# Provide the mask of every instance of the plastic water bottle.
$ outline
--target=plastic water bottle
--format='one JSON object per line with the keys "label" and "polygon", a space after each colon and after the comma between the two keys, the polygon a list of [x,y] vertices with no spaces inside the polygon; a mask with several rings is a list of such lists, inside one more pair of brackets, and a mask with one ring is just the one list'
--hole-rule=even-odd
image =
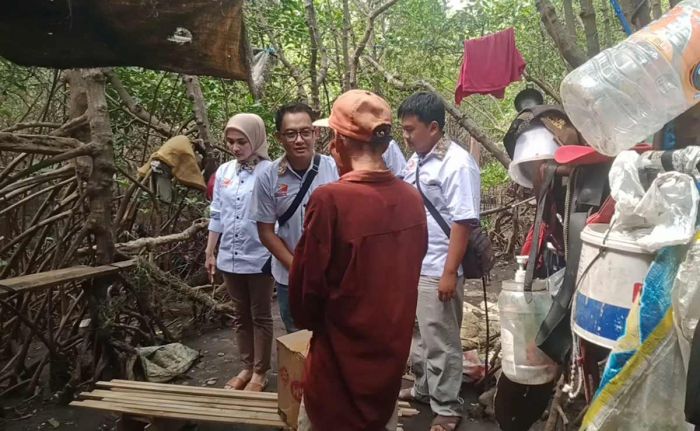
{"label": "plastic water bottle", "polygon": [[589,144],[601,153],[613,156],[641,142],[662,128],[665,124],[696,104],[700,97],[700,74],[697,67],[700,62],[700,0],[685,0],[659,19],[619,44],[600,53],[569,74],[561,83],[561,95],[565,110],[573,123]]}
{"label": "plastic water bottle", "polygon": [[536,337],[542,322],[545,318],[552,304],[552,299],[544,280],[533,280],[532,292],[524,292],[525,271],[524,266],[529,256],[517,256],[516,260],[519,266],[513,281],[506,280],[502,284],[502,289],[498,301],[501,332],[502,359],[501,363],[503,372],[513,382],[528,385],[536,385],[548,383],[554,379],[558,372],[558,365],[536,346]]}

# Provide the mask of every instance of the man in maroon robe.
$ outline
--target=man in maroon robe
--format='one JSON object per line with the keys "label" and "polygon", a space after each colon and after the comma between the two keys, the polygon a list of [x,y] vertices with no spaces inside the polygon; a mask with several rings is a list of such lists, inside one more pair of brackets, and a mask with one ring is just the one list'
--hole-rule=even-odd
{"label": "man in maroon robe", "polygon": [[376,431],[396,428],[396,410],[397,398],[411,343],[417,300],[417,287],[423,258],[427,249],[427,223],[421,197],[415,189],[395,177],[387,168],[382,157],[391,139],[392,110],[383,99],[369,91],[353,90],[340,96],[334,103],[329,120],[321,120],[314,125],[332,128],[331,152],[342,176],[338,182],[318,187],[308,203],[303,236],[296,249],[290,276],[289,290],[291,311],[297,326],[314,331],[306,363],[303,401],[299,416],[299,430]]}

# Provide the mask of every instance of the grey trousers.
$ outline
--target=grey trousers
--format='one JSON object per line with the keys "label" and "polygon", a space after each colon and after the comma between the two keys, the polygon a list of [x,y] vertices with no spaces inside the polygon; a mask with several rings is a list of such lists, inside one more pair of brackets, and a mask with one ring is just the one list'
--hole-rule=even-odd
{"label": "grey trousers", "polygon": [[[306,411],[303,398],[302,399],[299,411],[298,418],[297,431],[314,431],[313,427]],[[392,416],[387,424],[386,423],[385,430],[388,431],[396,431],[398,424],[398,402]]]}
{"label": "grey trousers", "polygon": [[463,401],[459,395],[462,381],[463,367],[463,357],[460,334],[463,309],[463,277],[458,277],[456,295],[451,301],[444,303],[439,300],[438,295],[439,278],[421,276],[418,287],[417,325],[412,342],[410,360],[415,379],[413,392],[416,399],[429,403],[434,414],[445,416],[462,416]]}

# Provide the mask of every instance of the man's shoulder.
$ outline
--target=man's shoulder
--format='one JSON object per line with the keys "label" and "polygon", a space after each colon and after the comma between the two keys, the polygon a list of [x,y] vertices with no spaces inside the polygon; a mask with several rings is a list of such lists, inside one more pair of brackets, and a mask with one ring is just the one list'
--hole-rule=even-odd
{"label": "man's shoulder", "polygon": [[474,159],[468,151],[456,142],[452,141],[443,160],[445,167],[449,169],[457,170],[464,167],[478,170],[478,166]]}

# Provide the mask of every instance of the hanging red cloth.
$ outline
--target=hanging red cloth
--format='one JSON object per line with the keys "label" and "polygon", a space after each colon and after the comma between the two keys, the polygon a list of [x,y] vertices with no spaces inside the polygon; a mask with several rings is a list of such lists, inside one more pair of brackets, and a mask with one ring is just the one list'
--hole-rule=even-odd
{"label": "hanging red cloth", "polygon": [[491,94],[500,99],[504,98],[505,88],[512,82],[519,81],[526,66],[526,63],[516,46],[514,28],[509,29],[477,39],[468,40],[464,42],[464,58],[455,94],[455,100],[457,104],[461,103],[462,99],[472,94]]}

